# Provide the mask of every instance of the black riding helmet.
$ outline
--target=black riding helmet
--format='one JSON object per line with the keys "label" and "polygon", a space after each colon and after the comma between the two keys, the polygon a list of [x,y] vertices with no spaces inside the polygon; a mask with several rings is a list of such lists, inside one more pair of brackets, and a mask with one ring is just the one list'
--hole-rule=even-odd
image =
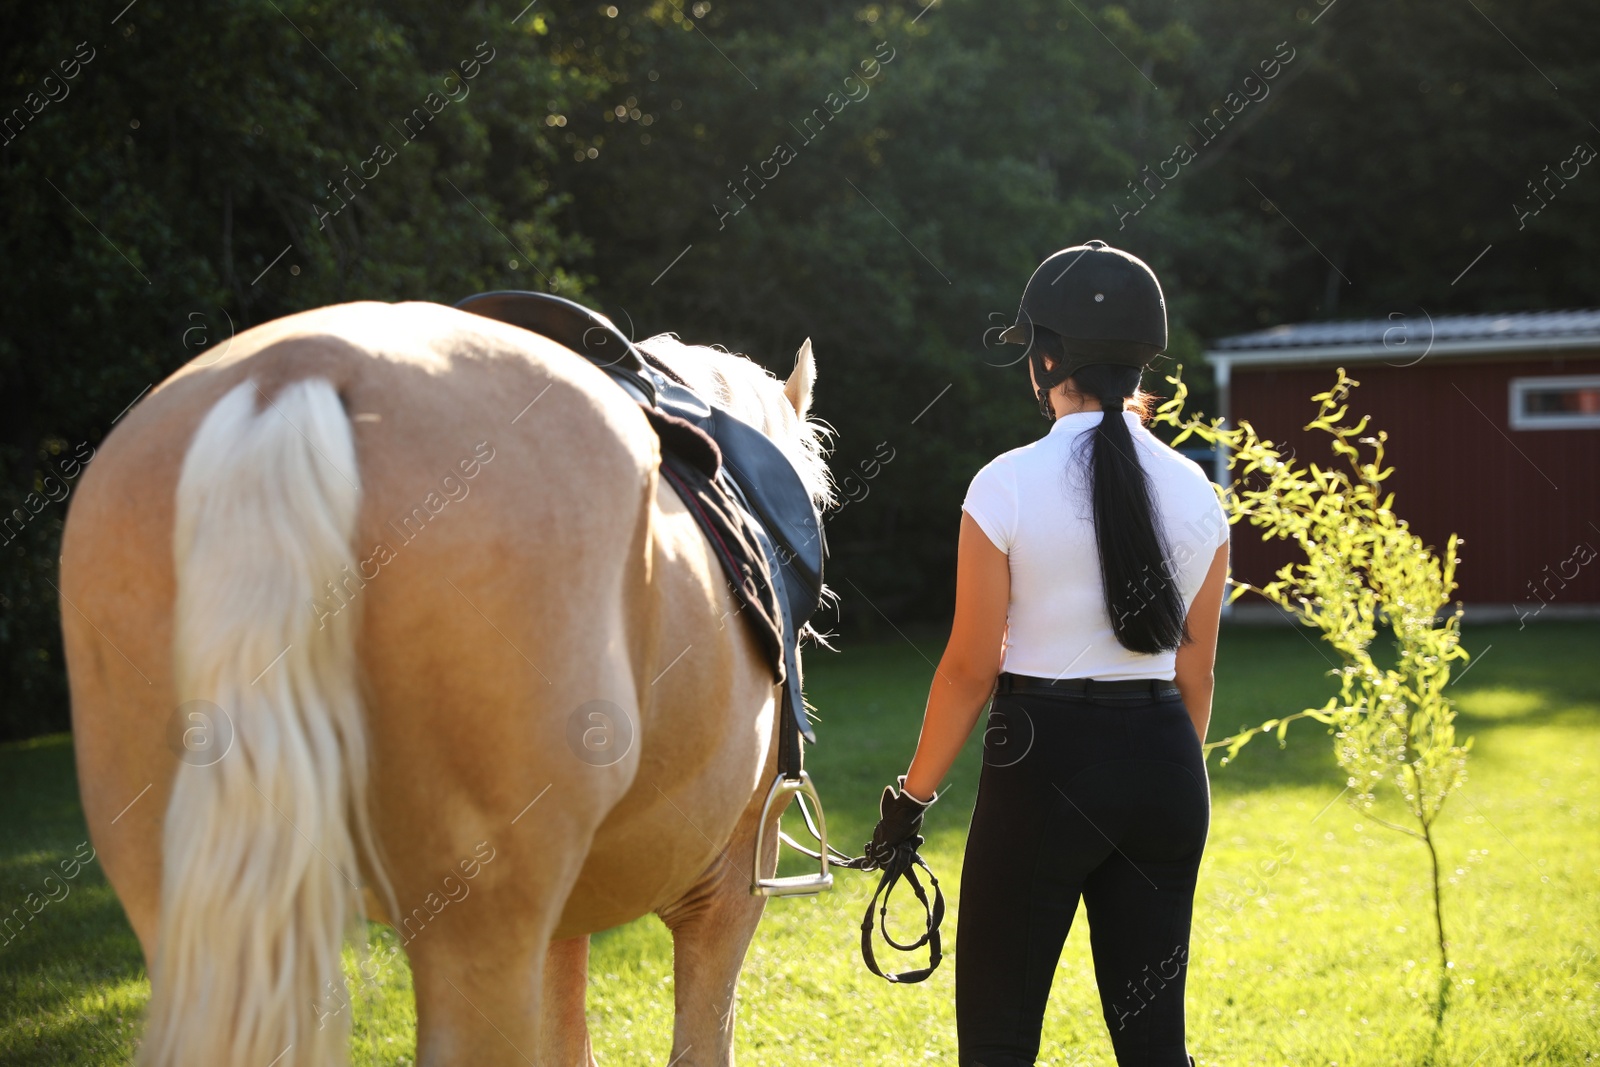
{"label": "black riding helmet", "polygon": [[[1097,239],[1053,253],[1037,268],[1025,288],[1016,323],[998,335],[1002,342],[1027,344],[1041,411],[1045,419],[1055,419],[1048,398],[1049,391],[1085,365],[1107,363],[1142,368],[1163,351],[1169,341],[1164,298],[1155,273],[1140,259]],[[1065,356],[1053,370],[1045,370],[1043,348],[1034,342],[1043,330],[1060,337]]]}

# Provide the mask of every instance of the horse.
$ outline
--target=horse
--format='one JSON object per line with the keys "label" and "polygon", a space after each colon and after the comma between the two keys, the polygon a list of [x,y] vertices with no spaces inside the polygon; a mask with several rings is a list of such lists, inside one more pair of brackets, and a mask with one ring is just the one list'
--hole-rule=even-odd
{"label": "horse", "polygon": [[[765,901],[751,892],[752,864],[774,868],[776,835],[754,856],[763,798],[775,774],[779,689],[702,532],[658,471],[660,444],[638,404],[587,360],[549,338],[431,302],[355,302],[306,311],[251,328],[178,369],[119,420],[78,484],[63,535],[59,585],[79,785],[93,846],[138,938],[153,988],[138,1062],[148,1067],[344,1064],[351,1028],[340,952],[370,918],[394,927],[415,977],[418,1064],[594,1064],[584,1013],[589,935],[655,912],[671,931],[674,950],[673,1067],[733,1064],[735,984]],[[816,370],[808,339],[785,381],[745,358],[662,335],[640,344],[704,396],[765,432],[792,460],[819,508],[831,502],[823,425],[809,415]]]}

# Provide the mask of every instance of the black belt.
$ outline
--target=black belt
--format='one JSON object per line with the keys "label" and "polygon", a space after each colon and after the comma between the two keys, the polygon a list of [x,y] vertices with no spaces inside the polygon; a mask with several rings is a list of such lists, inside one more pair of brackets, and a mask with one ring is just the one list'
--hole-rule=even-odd
{"label": "black belt", "polygon": [[997,677],[996,692],[1004,694],[1073,696],[1090,699],[1107,698],[1125,700],[1141,698],[1155,700],[1181,696],[1180,691],[1172,681],[1163,679],[1104,680],[1088,678],[1049,679],[1003,672]]}

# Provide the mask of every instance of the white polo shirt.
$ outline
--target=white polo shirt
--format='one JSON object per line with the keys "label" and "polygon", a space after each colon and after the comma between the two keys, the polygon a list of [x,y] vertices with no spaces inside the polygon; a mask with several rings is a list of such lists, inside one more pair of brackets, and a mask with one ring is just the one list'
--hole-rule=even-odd
{"label": "white polo shirt", "polygon": [[[963,505],[991,541],[1008,555],[1011,580],[1007,641],[1001,670],[1046,678],[1173,679],[1176,652],[1151,655],[1129,651],[1116,641],[1104,603],[1089,486],[1089,446],[1103,413],[1089,410],[1059,417],[1042,439],[1000,455],[974,475]],[[1228,540],[1229,527],[1218,495],[1201,468],[1150,433],[1133,412],[1122,412],[1139,453],[1186,613],[1196,597],[1217,548]]]}

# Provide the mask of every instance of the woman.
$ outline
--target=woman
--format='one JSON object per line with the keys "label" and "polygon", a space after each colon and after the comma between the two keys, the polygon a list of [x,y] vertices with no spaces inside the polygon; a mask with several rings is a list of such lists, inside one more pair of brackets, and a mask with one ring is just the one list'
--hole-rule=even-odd
{"label": "woman", "polygon": [[1209,820],[1209,791],[1202,749],[1212,702],[1214,652],[1227,565],[1227,522],[1201,468],[1156,439],[1142,424],[1141,368],[1167,345],[1166,316],[1159,284],[1143,261],[1096,240],[1047,258],[1027,284],[1018,321],[1001,339],[1029,343],[1030,376],[1051,431],[1035,443],[1001,455],[975,475],[962,508],[954,628],[933,682],[917,751],[899,790],[887,788],[873,847],[888,848],[917,834],[925,810],[992,694],[982,772],[964,861],[956,951],[956,996],[961,1065],[1007,1067],[1035,1063],[1051,979],[1081,896],[1085,905],[1104,1015],[1121,1067],[1180,1067],[1186,1063],[1183,1002],[1192,901]]}

